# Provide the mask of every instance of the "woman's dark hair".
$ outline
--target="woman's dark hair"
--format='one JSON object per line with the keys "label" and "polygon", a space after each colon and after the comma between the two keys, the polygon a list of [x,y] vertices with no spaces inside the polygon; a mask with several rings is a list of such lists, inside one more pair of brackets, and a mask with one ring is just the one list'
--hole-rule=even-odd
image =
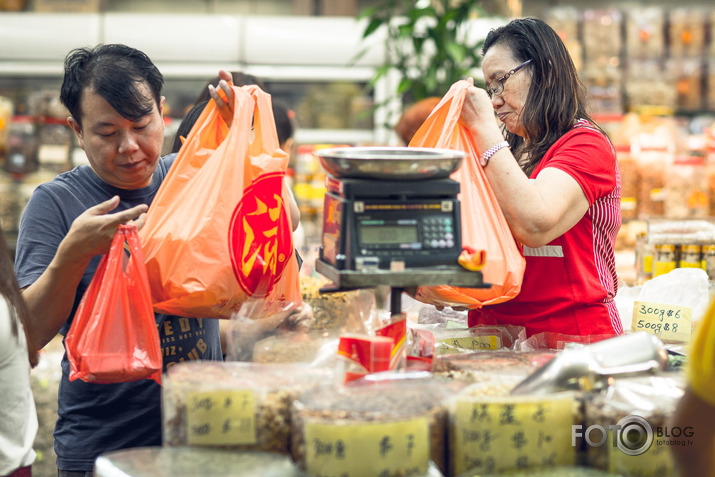
{"label": "woman's dark hair", "polygon": [[273,99],[272,104],[273,114],[278,138],[280,146],[283,147],[288,140],[294,136],[295,130],[295,125],[292,117],[293,113],[287,106],[286,104],[277,99]]}
{"label": "woman's dark hair", "polygon": [[[164,82],[162,75],[146,54],[129,46],[118,44],[107,44],[89,48],[79,48],[71,51],[65,59],[63,81],[60,92],[60,99],[80,126],[82,122],[80,103],[81,95],[85,89],[90,88],[107,101],[120,115],[129,120],[136,121],[152,112],[154,105],[158,107],[161,103],[161,93]],[[149,89],[151,97],[147,97],[145,93],[138,87],[144,83]]]}
{"label": "woman's dark hair", "polygon": [[[231,72],[233,86],[256,85],[264,91],[266,91],[264,83],[257,77],[250,74],[239,72]],[[195,104],[211,99],[208,87],[210,84],[217,88],[220,78],[218,75],[209,80],[201,91],[195,102]]]}
{"label": "woman's dark hair", "polygon": [[580,79],[572,59],[560,37],[547,23],[534,18],[513,19],[508,24],[489,31],[482,49],[484,55],[493,45],[500,45],[510,50],[517,63],[533,60],[524,68],[531,73],[531,85],[520,119],[524,129],[526,141],[521,137],[504,129],[504,134],[525,173],[530,175],[550,147],[562,136],[573,127],[577,119],[586,119],[599,129],[588,112],[588,94],[585,86]]}
{"label": "woman's dark hair", "polygon": [[175,137],[170,152],[173,153],[178,152],[182,145],[181,137],[187,138],[191,129],[201,114],[208,103],[208,99],[196,104],[187,112],[177,129]]}
{"label": "woman's dark hair", "polygon": [[15,277],[12,261],[7,247],[7,243],[1,227],[0,229],[0,293],[5,299],[7,303],[10,315],[11,329],[14,337],[19,337],[19,332],[18,321],[22,324],[26,339],[28,351],[28,358],[32,368],[38,363],[38,353],[33,341],[28,331],[29,321],[29,313]]}

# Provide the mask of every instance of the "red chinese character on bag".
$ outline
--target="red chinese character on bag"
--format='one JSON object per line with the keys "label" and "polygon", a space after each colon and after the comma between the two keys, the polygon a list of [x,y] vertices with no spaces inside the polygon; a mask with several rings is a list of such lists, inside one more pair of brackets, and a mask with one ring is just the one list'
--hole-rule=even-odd
{"label": "red chinese character on bag", "polygon": [[275,172],[261,176],[245,189],[244,194],[233,214],[229,231],[229,244],[232,266],[237,280],[243,291],[249,295],[259,297],[268,295],[280,277],[293,252],[290,224],[281,194],[284,172]]}

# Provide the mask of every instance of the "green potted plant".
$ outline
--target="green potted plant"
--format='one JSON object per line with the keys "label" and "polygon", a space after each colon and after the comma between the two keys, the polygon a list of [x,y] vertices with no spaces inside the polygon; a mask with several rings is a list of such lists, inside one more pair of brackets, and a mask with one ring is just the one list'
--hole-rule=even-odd
{"label": "green potted plant", "polygon": [[[470,22],[485,15],[481,0],[381,0],[359,13],[358,20],[365,21],[363,40],[384,31],[385,63],[377,68],[369,86],[374,87],[377,82],[392,74],[398,78],[396,91],[389,91],[386,99],[375,104],[375,109],[384,107],[397,98],[402,105],[408,105],[431,96],[443,96],[454,82],[474,74],[481,67],[481,48],[484,38],[476,38],[470,28]],[[394,118],[389,114],[385,116],[388,123]],[[481,81],[476,76],[475,81]]]}

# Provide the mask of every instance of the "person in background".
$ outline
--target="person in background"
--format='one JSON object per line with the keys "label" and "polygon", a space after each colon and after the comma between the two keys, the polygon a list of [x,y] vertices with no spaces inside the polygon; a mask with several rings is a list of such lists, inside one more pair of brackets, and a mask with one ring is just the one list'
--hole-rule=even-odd
{"label": "person in background", "polygon": [[[562,41],[549,25],[535,18],[519,18],[489,32],[484,42],[482,68],[488,89],[470,87],[462,110],[460,124],[466,126],[474,140],[481,164],[515,239],[522,247],[526,262],[521,292],[509,302],[469,311],[469,324],[509,324],[525,326],[528,335],[543,332],[607,337],[622,333],[622,325],[614,300],[617,290],[614,243],[621,224],[620,205],[621,183],[615,152],[608,137],[589,115],[586,90]],[[503,125],[502,131],[495,119],[495,114]]]}
{"label": "person in background", "polygon": [[197,103],[188,110],[178,127],[171,147],[170,153],[178,153],[184,140],[188,137],[189,132],[203,111],[209,100],[204,100],[198,103]]}
{"label": "person in background", "polygon": [[673,415],[668,423],[668,428],[672,430],[677,427],[681,433],[681,440],[688,440],[690,444],[669,445],[681,477],[715,476],[715,458],[713,454],[715,443],[715,301],[712,302],[699,324],[690,347],[686,367],[687,385],[683,396],[680,400]]}
{"label": "person in background", "polygon": [[[27,332],[31,342],[42,348],[59,333],[66,337],[79,303],[94,275],[101,256],[107,252],[120,224],[132,221],[141,228],[147,210],[173,162],[174,156],[159,157],[164,137],[162,75],[145,53],[122,44],[106,44],[72,50],[65,59],[60,99],[70,112],[68,121],[90,163],[77,167],[36,188],[22,215],[16,249],[15,273],[28,308]],[[162,444],[161,387],[150,378],[128,383],[100,384],[69,380],[69,363],[66,354],[62,358],[62,373],[58,398],[58,418],[54,432],[58,477],[91,476],[95,460],[99,455],[114,450]],[[164,369],[185,360],[222,360],[218,320],[185,318],[157,314],[156,319],[164,360]],[[210,86],[209,90],[228,126],[232,122],[230,75],[222,70],[219,87]],[[223,91],[229,102],[224,102],[217,93],[217,88]]]}
{"label": "person in background", "polygon": [[28,334],[28,309],[23,299],[14,274],[12,262],[2,228],[0,228],[0,294],[3,298],[0,304],[0,403],[4,403],[0,407],[0,475],[11,477],[32,477],[31,467],[36,457],[33,445],[38,429],[38,420],[30,382],[30,369],[38,364],[38,354],[32,339]]}
{"label": "person in background", "polygon": [[[278,101],[272,100],[274,119],[280,148],[290,156],[293,145],[293,138],[295,127],[289,111],[285,105]],[[208,103],[210,99],[201,99],[188,111],[182,120],[177,130],[172,144],[171,153],[178,153],[184,140],[187,138],[190,131]],[[290,217],[293,231],[294,233],[298,229],[300,222],[300,211],[290,188],[287,184],[283,193],[288,195]],[[232,72],[234,78],[243,78],[244,82],[249,80],[245,77],[239,76],[243,74]],[[247,84],[257,84],[260,88],[260,81],[254,77],[249,77],[256,82]],[[296,256],[300,265],[302,261],[296,250]],[[209,81],[209,87],[213,85],[212,81]]]}
{"label": "person in background", "polygon": [[[259,78],[254,75],[237,71],[230,72],[232,84],[236,86],[257,85],[262,90],[268,92],[263,82]],[[195,105],[204,101],[208,101],[211,97],[210,92],[211,87],[216,88],[222,78],[217,75],[207,81],[196,100],[194,102]]]}
{"label": "person in background", "polygon": [[428,97],[413,104],[407,108],[395,126],[394,129],[404,146],[408,145],[417,131],[441,100],[439,97]]}

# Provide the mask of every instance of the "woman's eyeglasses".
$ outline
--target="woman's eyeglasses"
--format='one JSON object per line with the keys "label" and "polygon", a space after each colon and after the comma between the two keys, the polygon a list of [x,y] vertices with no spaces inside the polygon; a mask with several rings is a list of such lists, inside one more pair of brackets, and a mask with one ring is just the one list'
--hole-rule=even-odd
{"label": "woman's eyeglasses", "polygon": [[500,78],[494,80],[487,84],[487,92],[491,98],[495,95],[499,96],[503,93],[504,89],[504,84],[506,80],[517,72],[532,61],[532,59],[529,59],[508,72]]}

